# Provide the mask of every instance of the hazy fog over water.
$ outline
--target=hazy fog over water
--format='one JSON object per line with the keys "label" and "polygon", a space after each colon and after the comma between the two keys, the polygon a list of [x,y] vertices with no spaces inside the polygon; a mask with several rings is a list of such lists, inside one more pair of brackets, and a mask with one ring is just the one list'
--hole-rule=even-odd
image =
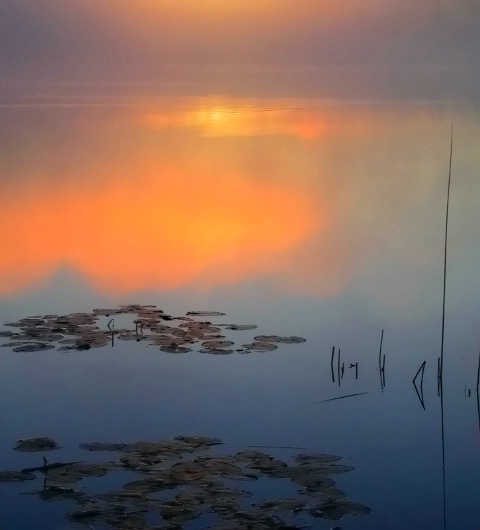
{"label": "hazy fog over water", "polygon": [[[238,95],[264,94],[366,99],[470,99],[477,97],[475,87],[480,79],[478,56],[480,45],[480,4],[475,0],[424,0],[420,2],[392,0],[259,0],[182,0],[103,0],[99,2],[84,0],[0,0],[0,66],[2,83],[60,82],[129,83],[158,83],[163,92],[192,93],[217,91]],[[154,90],[151,86],[142,88],[147,93]]]}

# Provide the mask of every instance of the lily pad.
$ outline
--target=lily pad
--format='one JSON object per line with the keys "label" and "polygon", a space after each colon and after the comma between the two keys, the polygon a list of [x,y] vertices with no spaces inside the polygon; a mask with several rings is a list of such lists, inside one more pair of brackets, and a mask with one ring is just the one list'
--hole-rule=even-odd
{"label": "lily pad", "polygon": [[275,335],[261,335],[254,337],[254,341],[267,342],[276,342],[280,343],[289,344],[301,343],[306,342],[306,339],[297,336],[283,337]]}
{"label": "lily pad", "polygon": [[199,351],[202,353],[216,355],[228,355],[233,353],[233,350],[229,349],[219,348],[205,348]]}
{"label": "lily pad", "polygon": [[210,341],[202,342],[202,346],[206,349],[214,349],[227,348],[234,345],[234,342],[225,340],[214,340]]}
{"label": "lily pad", "polygon": [[17,441],[14,450],[18,451],[27,452],[37,452],[50,451],[55,450],[60,448],[59,444],[52,439],[47,437],[40,437],[38,438],[22,439]]}
{"label": "lily pad", "polygon": [[34,474],[26,472],[16,471],[4,471],[0,473],[0,482],[9,482],[13,483],[22,482],[30,480],[34,480],[36,478]]}
{"label": "lily pad", "polygon": [[50,350],[55,348],[55,346],[50,344],[42,343],[29,343],[31,344],[27,344],[13,348],[13,352],[37,352]]}
{"label": "lily pad", "polygon": [[231,325],[226,325],[225,328],[231,330],[252,330],[257,328],[259,326],[255,325],[245,325],[229,324]]}
{"label": "lily pad", "polygon": [[273,351],[275,350],[279,347],[274,344],[267,342],[256,341],[249,344],[244,344],[243,347],[247,350],[258,351],[256,352]]}
{"label": "lily pad", "polygon": [[51,485],[53,486],[46,486],[40,490],[24,493],[30,495],[37,495],[41,500],[49,502],[62,501],[73,501],[79,504],[87,504],[90,499],[85,493],[69,488],[65,488]]}
{"label": "lily pad", "polygon": [[295,462],[300,465],[321,464],[329,463],[341,460],[343,458],[335,455],[323,454],[304,454],[302,453],[294,457]]}
{"label": "lily pad", "polygon": [[310,515],[330,520],[340,520],[346,515],[366,515],[371,513],[371,509],[361,504],[344,499],[328,498],[309,510]]}
{"label": "lily pad", "polygon": [[102,515],[102,511],[95,509],[92,509],[88,510],[84,510],[80,511],[72,512],[68,515],[70,520],[75,522],[95,519]]}
{"label": "lily pad", "polygon": [[80,448],[90,451],[112,451],[116,452],[124,450],[128,444],[118,443],[92,442],[94,443],[86,443],[80,444]]}
{"label": "lily pad", "polygon": [[[56,348],[60,351],[85,351],[110,345],[114,346],[114,338],[135,342],[146,341],[151,345],[159,346],[166,353],[184,353],[190,351],[193,344],[202,343],[202,353],[223,355],[233,353],[234,348],[241,353],[269,351],[275,348],[272,342],[294,343],[306,340],[299,337],[282,337],[275,335],[259,335],[253,343],[241,348],[235,348],[234,342],[223,336],[221,327],[230,330],[251,330],[258,327],[252,324],[221,324],[217,326],[208,321],[195,319],[202,316],[220,316],[226,314],[218,311],[189,311],[186,316],[174,317],[151,305],[129,304],[117,308],[95,309],[88,313],[73,313],[66,315],[51,315],[28,317],[5,325],[19,328],[18,332],[8,331],[0,332],[0,336],[5,336],[11,340],[3,346],[12,347],[14,352],[37,352]],[[99,321],[117,314],[132,315],[131,329],[100,329]],[[179,321],[178,325],[166,324],[175,320]]]}
{"label": "lily pad", "polygon": [[5,337],[10,338],[14,337],[19,336],[19,334],[9,331],[0,331],[0,337]]}
{"label": "lily pad", "polygon": [[[214,437],[182,435],[170,440],[149,442],[119,443],[94,442],[81,444],[81,448],[90,451],[109,451],[119,453],[117,461],[87,463],[83,462],[55,463],[21,471],[0,473],[0,481],[17,482],[34,479],[37,471],[46,475],[43,489],[27,493],[45,501],[68,501],[82,507],[70,513],[69,520],[78,523],[107,525],[122,530],[152,530],[147,513],[158,513],[162,518],[162,529],[183,529],[190,521],[203,515],[214,517],[214,528],[257,530],[300,528],[284,523],[284,514],[290,518],[301,512],[325,519],[335,520],[346,515],[369,514],[371,509],[348,499],[344,492],[336,488],[332,475],[353,469],[338,462],[339,456],[305,453],[293,456],[293,465],[264,452],[255,450],[244,450],[232,455],[206,453],[222,441]],[[230,487],[231,480],[254,480],[260,478],[275,480],[290,480],[302,495],[291,499],[263,499],[257,494]],[[88,478],[103,477],[112,472],[129,470],[129,481],[119,490],[88,495],[84,492],[62,486]],[[247,507],[244,500],[253,496],[252,508]],[[131,480],[130,474],[136,474],[135,480]]]}
{"label": "lily pad", "polygon": [[224,443],[220,439],[216,438],[209,437],[203,436],[185,436],[177,436],[173,439],[176,441],[181,442],[187,445],[195,447],[220,445]]}
{"label": "lily pad", "polygon": [[223,316],[227,314],[225,313],[224,313],[216,311],[190,311],[185,314],[192,316]]}
{"label": "lily pad", "polygon": [[89,477],[101,477],[107,475],[109,471],[116,467],[111,465],[98,463],[86,464],[78,463],[51,470],[48,473],[49,480],[55,483],[74,483]]}

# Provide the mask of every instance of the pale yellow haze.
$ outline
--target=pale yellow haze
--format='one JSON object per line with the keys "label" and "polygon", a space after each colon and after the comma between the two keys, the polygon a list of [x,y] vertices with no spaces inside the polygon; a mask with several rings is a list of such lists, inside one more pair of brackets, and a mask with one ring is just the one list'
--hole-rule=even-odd
{"label": "pale yellow haze", "polygon": [[[204,30],[228,37],[239,32],[244,32],[245,36],[252,34],[259,35],[277,34],[289,28],[297,28],[306,25],[311,27],[330,26],[337,21],[354,18],[368,13],[363,2],[352,0],[348,2],[340,2],[333,0],[255,0],[134,0],[102,0],[101,6],[96,3],[74,5],[74,9],[87,10],[95,17],[106,15],[108,19],[107,23],[113,31],[120,29],[140,36],[144,33],[161,42],[162,34],[154,34],[156,30],[166,27],[169,31],[173,28],[178,28],[188,41],[190,30],[197,36]],[[111,23],[114,18],[115,24]]]}

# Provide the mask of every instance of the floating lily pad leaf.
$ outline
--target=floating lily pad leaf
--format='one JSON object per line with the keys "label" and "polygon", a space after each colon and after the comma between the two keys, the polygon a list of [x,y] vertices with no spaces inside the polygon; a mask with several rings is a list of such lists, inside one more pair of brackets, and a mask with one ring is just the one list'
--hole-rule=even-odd
{"label": "floating lily pad leaf", "polygon": [[326,488],[322,489],[321,493],[322,497],[326,498],[337,499],[343,499],[347,498],[347,494],[343,491],[333,486]]}
{"label": "floating lily pad leaf", "polygon": [[34,474],[26,472],[12,471],[4,471],[0,473],[0,482],[8,482],[13,483],[22,482],[30,480],[34,480],[36,478]]}
{"label": "floating lily pad leaf", "polygon": [[226,315],[226,313],[214,311],[190,311],[185,314],[192,316],[222,316]]}
{"label": "floating lily pad leaf", "polygon": [[31,452],[50,451],[55,450],[60,448],[59,444],[52,439],[47,437],[38,437],[40,438],[22,439],[17,441],[14,450],[24,452]]}
{"label": "floating lily pad leaf", "polygon": [[[215,455],[214,456],[210,455],[201,455],[196,457],[195,461],[201,462],[207,466],[214,465],[218,463],[229,464],[235,464],[238,462],[233,456]],[[223,442],[219,441],[218,444],[223,444]]]}
{"label": "floating lily pad leaf", "polygon": [[143,456],[150,454],[155,454],[172,453],[180,455],[186,452],[193,452],[192,448],[186,446],[180,442],[174,441],[150,442],[140,441],[126,445],[125,452],[129,452],[136,453]]}
{"label": "floating lily pad leaf", "polygon": [[300,465],[305,464],[321,464],[333,462],[338,461],[342,459],[342,457],[334,455],[324,454],[304,454],[302,453],[294,457],[295,462]]}
{"label": "floating lily pad leaf", "polygon": [[359,503],[354,502],[344,499],[328,498],[308,511],[312,516],[330,520],[340,520],[346,515],[366,515],[371,513],[371,509]]}
{"label": "floating lily pad leaf", "polygon": [[50,350],[55,348],[55,346],[50,344],[42,343],[29,343],[31,344],[26,344],[15,348],[14,347],[13,352],[37,352]]}
{"label": "floating lily pad leaf", "polygon": [[252,330],[257,328],[259,326],[255,325],[243,325],[231,324],[229,325],[225,325],[226,329],[233,330]]}
{"label": "floating lily pad leaf", "polygon": [[305,507],[308,501],[296,499],[267,499],[269,500],[260,501],[252,504],[257,508],[268,511],[290,511],[295,513]]}
{"label": "floating lily pad leaf", "polygon": [[[179,530],[192,520],[204,514],[213,514],[216,518],[216,528],[248,530],[282,530],[301,528],[286,524],[279,516],[285,514],[291,517],[302,511],[309,511],[312,516],[331,519],[371,512],[367,507],[349,500],[343,491],[337,489],[329,475],[352,468],[336,463],[338,456],[318,454],[302,454],[294,456],[294,466],[263,452],[254,450],[239,451],[236,455],[201,454],[194,458],[190,454],[208,450],[214,445],[222,443],[219,439],[200,436],[178,436],[174,439],[155,442],[138,442],[127,444],[98,442],[82,444],[82,448],[93,451],[120,451],[120,457],[116,462],[96,463],[73,462],[50,464],[17,472],[0,473],[8,481],[32,480],[32,473],[38,471],[45,473],[48,482],[42,490],[26,493],[39,496],[43,501],[69,500],[84,508],[71,513],[69,519],[77,523],[109,525],[120,530],[152,530],[156,528]],[[299,487],[300,499],[259,499],[258,495],[229,487],[229,481],[258,478],[288,480]],[[144,477],[124,484],[122,490],[97,494],[89,497],[86,493],[63,487],[60,484],[76,482],[84,478],[103,477],[112,471],[126,470]],[[158,513],[162,518],[161,526],[152,526],[147,517],[147,513]],[[255,497],[254,509],[245,509],[246,497]],[[165,490],[176,490],[171,494],[164,494]]]}
{"label": "floating lily pad leaf", "polygon": [[25,492],[26,495],[37,495],[42,500],[48,502],[62,501],[69,500],[74,501],[78,504],[85,504],[89,503],[90,499],[85,493],[69,488],[65,488],[57,486],[47,486],[39,490],[29,492]]}
{"label": "floating lily pad leaf", "polygon": [[230,341],[213,340],[211,341],[207,341],[202,343],[202,346],[207,349],[212,349],[227,348],[234,345],[234,342]]}
{"label": "floating lily pad leaf", "polygon": [[317,462],[319,463],[305,464],[299,465],[298,468],[300,471],[305,469],[305,472],[313,473],[317,473],[326,475],[339,474],[352,471],[354,468],[351,466],[341,464],[331,463],[325,463]]}
{"label": "floating lily pad leaf", "polygon": [[[194,311],[187,313],[191,316],[172,317],[153,306],[130,304],[117,308],[95,309],[90,313],[72,313],[64,316],[50,315],[24,318],[17,322],[5,324],[20,328],[19,332],[1,332],[12,340],[4,346],[13,347],[15,352],[28,352],[48,350],[61,344],[58,351],[81,351],[113,345],[114,336],[121,340],[139,341],[148,341],[149,345],[160,346],[162,350],[171,353],[183,353],[189,351],[191,345],[202,343],[203,353],[223,355],[233,353],[229,348],[236,345],[225,338],[220,327],[214,326],[210,321],[196,320],[191,317],[224,315],[224,313],[213,311]],[[98,322],[101,317],[116,314],[132,314],[137,316],[132,319],[136,329],[106,330],[99,329]],[[289,343],[305,341],[298,337],[284,337],[260,335],[260,339],[244,348],[235,348],[242,353],[260,352],[272,350],[276,347],[266,339]],[[250,330],[256,328],[256,325],[220,324],[224,328],[232,330]],[[178,326],[164,324],[165,320],[169,321],[180,320]]]}
{"label": "floating lily pad leaf", "polygon": [[125,506],[131,503],[142,503],[149,500],[145,494],[140,491],[128,490],[122,490],[113,492],[103,493],[96,496],[100,501],[107,501],[113,503],[117,505],[123,505]]}
{"label": "floating lily pad leaf", "polygon": [[[106,523],[118,530],[153,530],[153,528],[148,522],[146,516],[138,512],[132,513],[124,513],[116,511],[111,511],[105,518]],[[169,527],[173,530],[179,529],[178,525],[177,527]],[[145,508],[143,511],[148,512]],[[159,528],[165,528],[164,526]]]}
{"label": "floating lily pad leaf", "polygon": [[228,487],[220,486],[213,486],[206,489],[205,494],[205,498],[206,502],[211,502],[212,499],[233,500],[238,500],[246,498],[252,497],[252,493],[242,490]]}
{"label": "floating lily pad leaf", "polygon": [[228,355],[233,353],[233,350],[229,349],[217,348],[206,348],[199,351],[202,353],[216,355]]}
{"label": "floating lily pad leaf", "polygon": [[127,444],[122,443],[94,442],[92,443],[83,443],[78,446],[82,449],[90,451],[111,451],[116,452],[124,450],[127,446]]}
{"label": "floating lily pad leaf", "polygon": [[254,341],[267,342],[275,342],[287,344],[301,343],[306,342],[305,338],[293,336],[288,337],[284,337],[273,335],[261,335],[254,337]]}
{"label": "floating lily pad leaf", "polygon": [[109,316],[113,314],[119,314],[123,313],[123,311],[118,309],[93,309],[93,311],[92,311],[95,315],[104,316],[108,317]]}
{"label": "floating lily pad leaf", "polygon": [[17,342],[14,342],[1,344],[1,347],[6,347],[13,348],[22,346],[26,344],[32,344],[28,341],[21,341]]}
{"label": "floating lily pad leaf", "polygon": [[127,455],[120,458],[122,468],[132,470],[142,471],[143,470],[149,472],[154,465],[161,463],[163,459],[159,457],[155,457],[149,456],[148,458],[134,454],[130,455]]}
{"label": "floating lily pad leaf", "polygon": [[302,343],[306,342],[306,339],[302,337],[295,336],[292,336],[288,337],[282,337],[282,339],[278,342],[282,343],[287,344],[295,344]]}
{"label": "floating lily pad leaf", "polygon": [[69,514],[69,519],[74,522],[78,521],[91,520],[100,517],[103,513],[99,510],[95,509],[91,509],[89,510],[85,510],[81,511],[73,512]]}
{"label": "floating lily pad leaf", "polygon": [[298,492],[313,494],[313,493],[322,494],[331,490],[335,486],[335,482],[331,479],[324,475],[313,475],[309,473],[292,473],[294,474],[280,472],[277,476],[281,478],[290,474],[293,481],[302,487]]}
{"label": "floating lily pad leaf", "polygon": [[285,530],[289,528],[296,528],[287,526],[281,518],[277,516],[271,516],[260,510],[252,510],[248,511],[244,510],[238,510],[224,519],[232,523],[231,528],[247,529],[252,528],[256,530],[281,529]]}
{"label": "floating lily pad leaf", "polygon": [[38,338],[42,340],[42,341],[51,342],[57,342],[63,339],[64,335],[56,333],[44,333],[40,334],[37,334]]}
{"label": "floating lily pad leaf", "polygon": [[142,492],[143,494],[154,493],[165,489],[169,489],[176,488],[180,483],[169,473],[166,472],[162,475],[158,475],[154,478],[150,478],[131,482],[128,483],[123,486],[124,490]]}
{"label": "floating lily pad leaf", "polygon": [[247,469],[257,470],[268,475],[275,474],[284,470],[288,467],[286,463],[280,460],[273,458],[269,458],[265,459],[259,459],[247,465]]}
{"label": "floating lily pad leaf", "polygon": [[249,344],[244,344],[243,347],[244,348],[248,350],[251,350],[259,352],[272,351],[277,349],[279,347],[274,344],[267,342],[256,341]]}
{"label": "floating lily pad leaf", "polygon": [[101,477],[106,475],[111,470],[117,466],[107,465],[109,464],[84,464],[80,463],[49,470],[48,475],[49,480],[56,483],[74,483],[89,477]]}
{"label": "floating lily pad leaf", "polygon": [[225,339],[225,336],[222,335],[218,333],[204,333],[202,339],[200,339],[204,342],[211,341],[217,341]]}
{"label": "floating lily pad leaf", "polygon": [[196,462],[180,462],[173,465],[170,470],[173,478],[180,483],[184,484],[193,481],[200,480],[204,478],[208,475],[208,471],[206,467],[200,463]]}
{"label": "floating lily pad leaf", "polygon": [[257,478],[251,474],[246,474],[244,470],[236,465],[229,463],[216,462],[212,462],[207,466],[207,470],[212,474],[224,478],[228,478],[234,480],[253,480]]}
{"label": "floating lily pad leaf", "polygon": [[194,447],[205,446],[211,446],[220,445],[224,443],[220,439],[202,436],[177,436],[173,438],[175,440]]}
{"label": "floating lily pad leaf", "polygon": [[9,331],[0,331],[0,337],[5,337],[9,338],[14,337],[20,336],[18,335],[20,334]]}
{"label": "floating lily pad leaf", "polygon": [[246,450],[238,452],[234,456],[234,458],[239,461],[246,462],[252,462],[256,461],[269,460],[274,458],[272,456],[262,452],[254,450]]}
{"label": "floating lily pad leaf", "polygon": [[163,519],[169,521],[173,521],[177,523],[183,523],[199,517],[202,512],[195,510],[192,506],[188,506],[174,499],[170,501],[163,502],[160,506],[159,512]]}

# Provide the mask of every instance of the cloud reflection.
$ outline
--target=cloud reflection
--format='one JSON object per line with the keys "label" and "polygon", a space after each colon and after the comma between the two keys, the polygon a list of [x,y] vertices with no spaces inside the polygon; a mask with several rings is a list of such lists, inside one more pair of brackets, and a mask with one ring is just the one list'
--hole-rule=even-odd
{"label": "cloud reflection", "polygon": [[[350,105],[293,100],[208,98],[140,98],[123,107],[112,107],[107,99],[104,107],[3,109],[0,143],[7,148],[0,162],[0,181],[5,201],[0,213],[0,235],[9,248],[0,255],[0,292],[4,297],[49,281],[61,268],[80,272],[99,292],[120,295],[141,291],[212,288],[257,281],[276,289],[322,297],[369,291],[371,297],[393,305],[404,304],[416,296],[428,300],[437,292],[435,270],[440,274],[445,181],[452,110],[425,105]],[[471,250],[478,183],[472,176],[479,162],[471,143],[478,137],[477,113],[467,107],[455,109],[457,163],[452,212],[462,211],[461,219],[452,214],[452,240],[461,246],[454,254],[465,263],[466,278],[475,259],[465,257],[465,248]]]}
{"label": "cloud reflection", "polygon": [[[259,182],[244,172],[233,160],[212,170],[211,151],[203,155],[184,142],[180,155],[162,150],[160,157],[153,143],[135,140],[136,128],[129,129],[129,156],[125,156],[125,138],[120,137],[111,149],[118,157],[109,165],[105,158],[95,159],[95,152],[84,169],[72,168],[76,178],[53,182],[46,179],[24,178],[24,184],[11,189],[7,205],[0,213],[0,224],[16,243],[0,257],[0,294],[14,293],[49,278],[62,266],[82,272],[97,289],[117,294],[143,290],[173,289],[185,286],[204,288],[233,282],[282,268],[282,259],[321,227],[322,216],[306,193],[287,183]],[[222,119],[224,111],[213,107],[180,115],[182,120],[198,120],[199,129],[224,126],[229,130],[238,126]],[[74,160],[57,152],[57,161],[65,171]],[[250,116],[237,109],[240,123],[250,121]],[[27,173],[34,174],[39,171],[33,157]],[[87,180],[97,184],[83,187],[82,182]]]}

